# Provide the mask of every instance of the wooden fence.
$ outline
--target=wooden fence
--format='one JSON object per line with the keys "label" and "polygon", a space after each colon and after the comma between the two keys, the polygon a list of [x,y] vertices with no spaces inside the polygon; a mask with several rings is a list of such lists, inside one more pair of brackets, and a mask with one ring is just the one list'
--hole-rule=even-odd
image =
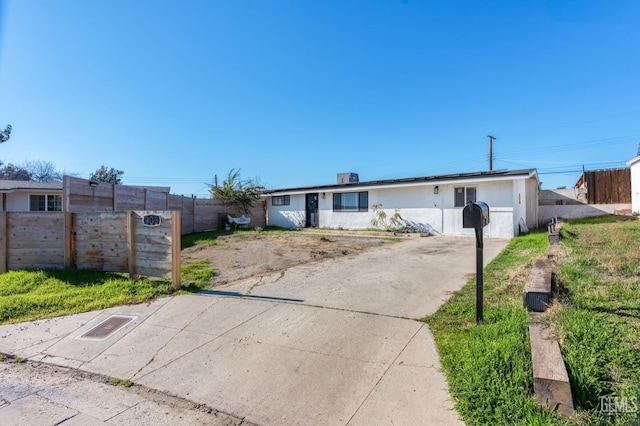
{"label": "wooden fence", "polygon": [[[72,177],[64,175],[63,182],[63,211],[76,213],[83,212],[98,212],[140,210],[170,210],[182,212],[181,233],[185,234],[223,228],[225,223],[220,223],[220,218],[225,216],[225,207],[223,203],[214,199],[206,199],[169,194],[169,188],[117,185],[100,182],[92,186],[89,180]],[[266,211],[263,202],[257,202],[250,213],[252,227],[266,225]]]}
{"label": "wooden fence", "polygon": [[65,264],[65,260],[68,255],[65,243],[65,234],[68,234],[68,226],[67,217],[64,213],[30,212],[0,212],[0,273],[9,270],[30,268],[31,269],[62,268]]}
{"label": "wooden fence", "polygon": [[631,203],[631,180],[629,167],[620,169],[611,169],[605,170],[585,171],[581,179],[587,190],[587,204],[626,204]]}
{"label": "wooden fence", "polygon": [[180,288],[180,269],[181,211],[129,211],[125,212],[100,212],[82,213],[60,212],[0,212],[0,273],[17,269],[58,269],[75,267],[81,269],[116,272],[129,272],[134,279],[139,275],[170,278],[176,288]]}

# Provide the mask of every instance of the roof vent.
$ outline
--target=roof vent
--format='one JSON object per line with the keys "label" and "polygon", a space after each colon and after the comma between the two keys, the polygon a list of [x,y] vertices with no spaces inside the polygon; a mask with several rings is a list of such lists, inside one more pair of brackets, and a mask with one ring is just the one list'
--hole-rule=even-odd
{"label": "roof vent", "polygon": [[338,173],[337,176],[337,183],[340,184],[355,183],[359,182],[359,177],[357,173],[353,173],[349,172],[350,173]]}

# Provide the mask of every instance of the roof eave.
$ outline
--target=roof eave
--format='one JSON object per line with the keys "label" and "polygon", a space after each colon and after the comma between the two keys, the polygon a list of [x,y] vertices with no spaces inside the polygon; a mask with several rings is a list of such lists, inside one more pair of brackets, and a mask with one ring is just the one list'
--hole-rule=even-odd
{"label": "roof eave", "polygon": [[375,187],[380,188],[400,187],[421,186],[426,184],[437,185],[453,182],[463,183],[489,180],[500,181],[504,180],[527,179],[535,176],[537,180],[537,169],[523,169],[512,171],[503,171],[445,175],[395,179],[380,181],[374,181],[316,186],[277,189],[263,192],[262,196],[281,195],[289,195],[302,194],[312,192],[330,192],[334,190],[344,190]]}
{"label": "roof eave", "polygon": [[640,156],[638,156],[632,159],[625,163],[628,165],[631,166],[636,164],[636,163],[640,162]]}

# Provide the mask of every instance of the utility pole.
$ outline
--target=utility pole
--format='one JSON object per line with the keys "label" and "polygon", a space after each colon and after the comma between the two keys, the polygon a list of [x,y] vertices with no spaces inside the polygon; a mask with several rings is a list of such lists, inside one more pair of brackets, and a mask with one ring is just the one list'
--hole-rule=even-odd
{"label": "utility pole", "polygon": [[496,139],[494,136],[490,135],[486,136],[489,138],[489,170],[492,171],[493,169],[493,140]]}

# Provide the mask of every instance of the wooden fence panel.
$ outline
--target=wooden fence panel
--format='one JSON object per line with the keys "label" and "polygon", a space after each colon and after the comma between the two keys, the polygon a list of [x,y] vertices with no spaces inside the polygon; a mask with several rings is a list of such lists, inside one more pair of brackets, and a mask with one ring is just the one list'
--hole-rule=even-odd
{"label": "wooden fence panel", "polygon": [[[208,198],[195,198],[169,194],[169,188],[119,185],[115,185],[101,182],[95,186],[91,186],[89,180],[65,176],[63,180],[64,202],[63,210],[67,212],[81,213],[88,212],[122,212],[134,210],[174,210],[182,212],[181,229],[183,234],[220,229],[219,219],[220,215],[226,216],[225,211],[229,210],[233,216],[238,215],[232,208],[226,209],[223,203],[217,200]],[[250,227],[265,226],[265,214],[263,200],[259,200],[250,211],[251,220]]]}
{"label": "wooden fence panel", "polygon": [[[181,211],[132,211],[128,212],[77,213],[59,212],[0,212],[0,273],[17,269],[58,269],[75,266],[79,269],[118,272],[129,272],[135,277],[139,275],[170,278],[177,289],[180,285],[180,271]],[[160,218],[158,226],[149,226],[154,224],[145,223],[144,218],[149,215]]]}
{"label": "wooden fence panel", "polygon": [[145,210],[144,188],[135,187],[120,185],[115,185],[115,211],[141,210]]}
{"label": "wooden fence panel", "polygon": [[191,198],[183,197],[182,218],[182,233],[187,234],[195,232],[195,228],[194,224],[195,218],[195,198]]}
{"label": "wooden fence panel", "polygon": [[80,269],[87,269],[116,272],[127,270],[128,260],[126,228],[126,212],[109,212],[107,213],[79,213],[73,215],[74,245],[74,252],[75,266]]}
{"label": "wooden fence panel", "polygon": [[168,210],[168,198],[169,194],[160,192],[147,190],[145,200],[145,206],[144,210]]}
{"label": "wooden fence panel", "polygon": [[585,177],[584,182],[586,183],[587,191],[587,200],[588,204],[626,204],[631,203],[631,180],[629,167],[620,169],[613,169],[589,171],[584,171]]}
{"label": "wooden fence panel", "polygon": [[177,210],[181,211],[182,209],[184,196],[180,195],[178,195],[170,194],[169,197],[167,210]]}
{"label": "wooden fence panel", "polygon": [[[134,211],[128,213],[128,229],[129,239],[136,242],[129,245],[129,271],[131,275],[144,275],[171,278],[175,286],[180,287],[180,225],[181,213],[177,211]],[[145,226],[144,221],[144,216],[153,215],[160,218],[160,223],[154,226]]]}
{"label": "wooden fence panel", "polygon": [[77,212],[92,212],[113,211],[113,187],[109,184],[102,183],[95,186],[91,186],[88,180],[68,176],[64,176],[63,181],[63,191],[64,211]]}
{"label": "wooden fence panel", "polygon": [[195,215],[194,232],[200,232],[218,229],[218,212],[224,208],[223,204],[217,200],[211,199],[196,199],[195,208]]}
{"label": "wooden fence panel", "polygon": [[63,212],[5,212],[4,232],[0,232],[4,237],[5,252],[4,258],[0,260],[5,266],[4,270],[25,269],[42,269],[63,268],[65,259],[64,216]]}

